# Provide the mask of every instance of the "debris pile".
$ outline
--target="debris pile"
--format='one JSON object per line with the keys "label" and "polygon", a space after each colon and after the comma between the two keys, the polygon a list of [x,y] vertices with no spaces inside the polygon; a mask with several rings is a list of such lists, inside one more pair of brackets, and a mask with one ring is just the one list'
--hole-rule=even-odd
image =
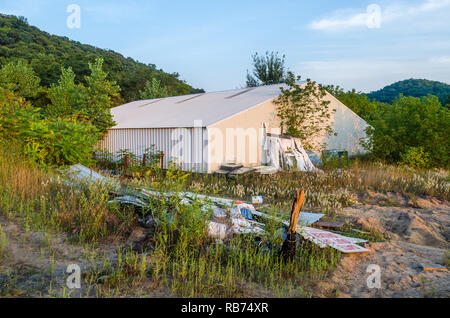
{"label": "debris pile", "polygon": [[286,136],[273,135],[269,134],[264,138],[263,145],[263,156],[262,161],[264,165],[256,167],[245,167],[242,165],[234,163],[229,163],[221,165],[215,173],[232,177],[253,172],[261,174],[273,174],[284,169],[290,169],[307,172],[321,172],[315,165],[321,165],[322,162],[318,156],[313,152],[309,151],[305,151],[299,138],[295,138]]}
{"label": "debris pile", "polygon": [[[259,236],[265,233],[264,219],[275,221],[286,231],[286,244],[283,248],[290,254],[298,242],[297,235],[304,239],[309,240],[321,247],[329,246],[344,253],[370,252],[359,244],[368,242],[362,239],[344,236],[333,232],[321,230],[310,226],[318,223],[325,215],[317,213],[300,212],[305,196],[304,191],[297,190],[292,209],[290,222],[257,210],[253,204],[234,200],[214,197],[188,192],[170,193],[160,193],[146,188],[137,188],[131,195],[128,190],[123,192],[110,201],[125,205],[131,205],[142,211],[149,208],[149,198],[155,198],[162,199],[175,196],[179,198],[181,204],[191,205],[195,199],[204,201],[203,210],[211,215],[207,224],[208,234],[211,238],[223,241],[235,235],[252,234]],[[73,181],[88,182],[115,183],[111,180],[81,165],[76,165],[69,168],[69,178]],[[261,206],[264,199],[260,196],[255,196],[252,201]],[[140,221],[145,224],[153,220],[153,216],[147,216],[147,218]],[[328,222],[331,227],[337,223]]]}

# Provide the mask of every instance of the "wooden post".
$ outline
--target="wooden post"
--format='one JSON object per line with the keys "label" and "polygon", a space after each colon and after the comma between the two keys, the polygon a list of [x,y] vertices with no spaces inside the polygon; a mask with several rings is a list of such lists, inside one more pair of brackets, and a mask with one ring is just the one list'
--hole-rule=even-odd
{"label": "wooden post", "polygon": [[304,202],[305,196],[305,191],[297,189],[295,195],[294,200],[292,205],[290,223],[286,239],[283,244],[281,252],[285,258],[292,258],[295,256],[296,246],[296,228],[299,215],[301,209]]}
{"label": "wooden post", "polygon": [[128,164],[129,164],[128,160],[128,156],[126,153],[124,156],[124,176],[127,176]]}
{"label": "wooden post", "polygon": [[147,154],[144,154],[143,157],[143,167],[147,166],[146,165],[146,160]]}
{"label": "wooden post", "polygon": [[165,169],[164,168],[164,152],[161,152],[160,163],[161,170]]}

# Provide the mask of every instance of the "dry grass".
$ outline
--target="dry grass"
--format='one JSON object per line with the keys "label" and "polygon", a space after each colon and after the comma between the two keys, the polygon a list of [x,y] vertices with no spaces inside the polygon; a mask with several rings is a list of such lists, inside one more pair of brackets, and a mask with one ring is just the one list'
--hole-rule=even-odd
{"label": "dry grass", "polygon": [[2,154],[0,158],[0,213],[7,218],[17,220],[27,229],[42,231],[63,231],[69,233],[72,239],[80,243],[93,242],[104,238],[131,223],[133,216],[125,214],[116,207],[108,203],[108,188],[94,187],[73,186],[62,181],[55,172],[46,171],[15,156]]}
{"label": "dry grass", "polygon": [[[152,230],[152,239],[142,252],[131,248],[119,248],[113,257],[105,255],[93,257],[91,266],[84,276],[84,283],[89,286],[82,296],[108,297],[135,296],[152,297],[156,291],[164,290],[164,296],[199,297],[310,297],[309,287],[316,282],[324,279],[340,260],[341,254],[332,248],[322,249],[310,243],[302,244],[293,260],[286,260],[280,257],[281,239],[279,225],[267,220],[265,236],[257,238],[251,235],[235,237],[223,244],[210,241],[206,235],[207,214],[203,208],[204,203],[198,202],[188,205],[166,198],[162,200],[155,198],[146,212],[153,215],[156,222]],[[264,195],[266,202],[272,203],[274,214],[278,207],[288,211],[295,188],[308,189],[306,207],[331,214],[336,210],[355,203],[355,192],[362,191],[397,192],[416,195],[427,195],[447,200],[449,196],[449,180],[447,171],[416,171],[384,165],[356,163],[341,171],[333,170],[318,174],[294,172],[286,172],[271,176],[243,176],[233,180],[211,175],[189,175],[173,170],[163,173],[156,171],[150,179],[139,182],[158,191],[175,191],[188,190],[250,201],[252,195]],[[0,213],[7,218],[19,223],[28,230],[66,232],[71,238],[71,242],[83,243],[106,242],[111,235],[124,235],[134,220],[135,216],[109,203],[108,189],[83,186],[70,186],[59,178],[55,172],[43,170],[22,160],[3,154],[0,158]],[[49,291],[49,295],[71,296],[64,288],[61,292]],[[2,238],[0,230],[0,246],[6,245],[6,239]]]}
{"label": "dry grass", "polygon": [[265,202],[281,209],[288,210],[291,204],[292,196],[296,188],[306,189],[307,193],[305,205],[307,209],[316,210],[331,214],[335,211],[347,206],[351,206],[357,202],[357,193],[366,191],[385,192],[395,192],[413,196],[429,196],[444,200],[450,200],[450,178],[447,170],[436,170],[420,171],[378,163],[364,163],[356,161],[349,168],[341,169],[326,170],[322,173],[282,172],[275,175],[249,175],[239,176],[235,179],[228,179],[223,176],[193,174],[188,181],[188,186],[190,190],[198,191],[202,193],[215,194],[236,199],[249,200],[255,195],[264,195]]}

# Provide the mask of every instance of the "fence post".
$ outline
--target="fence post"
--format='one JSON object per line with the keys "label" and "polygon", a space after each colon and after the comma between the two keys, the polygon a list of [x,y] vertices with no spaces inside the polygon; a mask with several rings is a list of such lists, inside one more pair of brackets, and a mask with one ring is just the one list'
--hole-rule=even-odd
{"label": "fence post", "polygon": [[128,164],[129,164],[128,160],[128,156],[126,153],[124,156],[124,176],[127,176]]}
{"label": "fence post", "polygon": [[161,152],[160,163],[161,170],[165,169],[164,168],[164,152]]}

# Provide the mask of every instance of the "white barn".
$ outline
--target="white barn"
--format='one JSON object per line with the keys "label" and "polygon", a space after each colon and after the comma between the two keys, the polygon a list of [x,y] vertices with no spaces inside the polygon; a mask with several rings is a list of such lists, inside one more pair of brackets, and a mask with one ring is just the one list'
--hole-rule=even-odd
{"label": "white barn", "polygon": [[[176,163],[182,170],[209,173],[216,171],[224,162],[234,162],[250,167],[264,164],[263,146],[266,133],[280,134],[280,123],[276,113],[276,106],[273,102],[281,93],[280,88],[281,84],[267,86],[156,99],[137,101],[113,108],[112,112],[116,125],[110,129],[99,147],[113,153],[126,149],[141,157],[147,149],[154,145],[155,149],[164,152],[164,166],[168,165],[169,161]],[[330,94],[324,98],[330,101],[330,108],[335,111],[331,119],[332,126],[337,136],[320,136],[318,142],[325,142],[329,150],[348,150],[350,157],[365,153],[360,144],[360,139],[366,137],[365,130],[368,126],[366,122]]]}

